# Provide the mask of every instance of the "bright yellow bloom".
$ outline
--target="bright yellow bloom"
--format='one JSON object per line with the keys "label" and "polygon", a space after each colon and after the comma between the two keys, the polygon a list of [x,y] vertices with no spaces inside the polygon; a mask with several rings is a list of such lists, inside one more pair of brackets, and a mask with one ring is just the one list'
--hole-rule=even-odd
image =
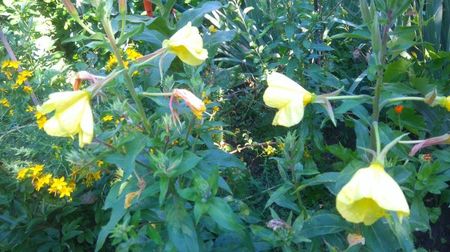
{"label": "bright yellow bloom", "polygon": [[393,178],[389,176],[381,165],[375,163],[366,168],[359,169],[337,195],[336,206],[339,213],[349,222],[358,223],[362,222],[366,225],[371,225],[379,219],[387,215],[389,211],[397,212],[397,215],[401,218],[410,214],[409,206],[402,191],[399,186]]}
{"label": "bright yellow bloom", "polygon": [[71,198],[71,194],[74,190],[74,186],[72,186],[68,185],[70,186],[65,186],[61,187],[60,191],[59,189],[59,195],[60,193],[59,197],[62,198],[66,196],[67,197],[70,199]]}
{"label": "bright yellow bloom", "polygon": [[109,71],[110,71],[114,68],[118,61],[117,60],[117,59],[114,55],[110,55],[110,56],[105,67],[106,70]]}
{"label": "bright yellow bloom", "polygon": [[143,55],[137,51],[133,48],[129,47],[130,48],[127,48],[125,52],[127,56],[128,59],[133,61],[137,59],[142,57]]}
{"label": "bright yellow bloom", "polygon": [[30,167],[31,174],[28,176],[31,176],[33,181],[38,178],[41,174],[44,168],[44,165],[35,165],[32,167]]}
{"label": "bright yellow bloom", "polygon": [[17,87],[21,85],[27,80],[28,80],[28,78],[32,76],[32,72],[28,70],[23,70],[25,71],[20,72],[17,78],[16,83],[14,86]]}
{"label": "bright yellow bloom", "polygon": [[81,90],[79,91],[75,91],[59,92],[50,94],[49,99],[40,107],[38,107],[38,111],[45,114],[55,111],[55,115],[44,124],[44,130],[48,135],[62,137],[72,137],[77,134],[79,135],[79,145],[81,147],[92,142],[94,125],[92,112],[90,104],[90,93],[86,91]]}
{"label": "bright yellow bloom", "polygon": [[0,104],[4,107],[9,108],[10,106],[10,104],[7,98],[4,98],[0,99]]}
{"label": "bright yellow bloom", "polygon": [[20,170],[19,170],[16,176],[16,179],[20,181],[25,179],[30,169],[28,168],[24,168]]}
{"label": "bright yellow bloom", "polygon": [[48,185],[50,184],[52,179],[52,175],[50,174],[45,174],[45,175],[38,177],[35,182],[34,185],[36,191],[40,191],[40,189],[46,185]]}
{"label": "bright yellow bloom", "polygon": [[206,111],[206,107],[202,100],[200,99],[191,92],[189,90],[183,89],[174,89],[172,93],[174,97],[183,99],[192,112],[198,119],[202,119],[202,113]]}
{"label": "bright yellow bloom", "polygon": [[7,61],[3,61],[2,64],[1,68],[3,69],[8,68],[16,69],[17,70],[20,64],[20,62],[19,61],[5,60]]}
{"label": "bright yellow bloom", "polygon": [[111,115],[106,115],[102,117],[102,121],[104,122],[108,122],[113,120],[113,116]]}
{"label": "bright yellow bloom", "polygon": [[302,120],[304,113],[304,107],[311,102],[313,98],[312,94],[295,82],[286,76],[277,72],[273,72],[267,75],[268,88],[264,92],[263,99],[266,105],[273,108],[277,108],[278,112],[276,113],[272,123],[274,125],[279,125],[287,127],[290,127],[297,124]]}
{"label": "bright yellow bloom", "polygon": [[443,99],[442,106],[448,110],[446,111],[449,111],[450,113],[450,96],[445,97]]}
{"label": "bright yellow bloom", "polygon": [[32,87],[28,86],[25,86],[21,89],[23,89],[23,91],[29,94],[31,94],[33,90]]}
{"label": "bright yellow bloom", "polygon": [[59,177],[61,178],[53,178],[50,188],[47,190],[51,193],[55,193],[53,194],[55,195],[60,192],[63,188],[67,186],[67,182],[65,182],[65,178],[63,177]]}
{"label": "bright yellow bloom", "polygon": [[42,129],[47,121],[47,117],[45,116],[46,115],[37,111],[35,114],[36,122],[38,126],[39,129]]}
{"label": "bright yellow bloom", "polygon": [[200,36],[198,28],[192,26],[191,22],[190,22],[174,34],[170,39],[164,40],[162,44],[163,48],[167,48],[168,52],[172,53],[179,57],[183,62],[190,65],[195,66],[202,64],[204,60],[206,60],[208,56],[207,50],[203,48],[203,41],[201,36]]}
{"label": "bright yellow bloom", "polygon": [[97,164],[98,167],[102,167],[104,165],[104,161],[102,160],[97,160],[96,164]]}

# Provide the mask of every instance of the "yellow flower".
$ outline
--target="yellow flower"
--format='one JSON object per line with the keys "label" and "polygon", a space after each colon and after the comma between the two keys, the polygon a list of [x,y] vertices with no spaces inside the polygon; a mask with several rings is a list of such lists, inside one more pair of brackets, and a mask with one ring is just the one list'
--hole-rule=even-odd
{"label": "yellow flower", "polygon": [[32,112],[36,109],[32,106],[30,105],[27,105],[26,112]]}
{"label": "yellow flower", "polygon": [[44,168],[44,165],[34,165],[34,166],[30,168],[31,173],[32,174],[28,176],[31,176],[33,181],[38,178],[41,174]]}
{"label": "yellow flower", "polygon": [[20,170],[19,170],[16,176],[16,179],[20,181],[25,179],[30,169],[28,168],[24,168]]}
{"label": "yellow flower", "polygon": [[81,90],[79,91],[75,91],[59,92],[50,94],[49,99],[40,107],[38,107],[38,112],[46,114],[55,110],[54,116],[44,123],[44,130],[48,135],[62,137],[73,137],[73,135],[78,134],[79,136],[79,146],[81,147],[92,142],[94,125],[92,112],[90,104],[90,93],[86,91]]}
{"label": "yellow flower", "polygon": [[206,111],[206,107],[202,100],[200,99],[191,92],[189,90],[183,89],[174,89],[173,91],[173,95],[174,97],[183,99],[192,112],[198,119],[202,119],[202,113]]}
{"label": "yellow flower", "polygon": [[32,76],[32,72],[28,70],[23,70],[25,71],[20,72],[16,81],[16,83],[13,87],[13,88],[16,87],[16,88],[21,85],[27,80],[28,80],[28,78]]}
{"label": "yellow flower", "polygon": [[5,60],[7,61],[3,61],[2,64],[1,68],[3,69],[8,68],[18,69],[18,68],[20,64],[20,62],[19,61]]}
{"label": "yellow flower", "polygon": [[208,30],[212,33],[214,33],[218,31],[216,27],[214,25],[210,25],[208,28]]}
{"label": "yellow flower", "polygon": [[133,61],[137,59],[142,57],[143,55],[134,49],[135,48],[130,47],[128,48],[127,48],[125,52],[127,56],[128,59]]}
{"label": "yellow flower", "polygon": [[0,104],[5,107],[8,108],[10,107],[10,104],[7,98],[4,98],[0,99]]}
{"label": "yellow flower", "polygon": [[59,191],[59,197],[62,198],[66,196],[67,197],[70,199],[71,198],[71,194],[74,190],[74,186],[63,186]]}
{"label": "yellow flower", "polygon": [[311,93],[289,78],[282,74],[275,72],[273,72],[267,75],[267,79],[268,87],[265,91],[263,98],[264,101],[267,106],[279,109],[275,116],[272,123],[274,125],[279,125],[287,127],[290,127],[297,124],[302,120],[304,113],[304,107],[312,101],[313,97]]}
{"label": "yellow flower", "polygon": [[394,179],[389,176],[381,165],[374,163],[368,167],[360,169],[355,173],[351,179],[341,190],[337,195],[336,206],[339,213],[349,222],[358,223],[362,222],[366,225],[371,225],[379,219],[387,215],[389,211],[397,212],[397,215],[401,218],[410,214],[409,206],[401,189]]}
{"label": "yellow flower", "polygon": [[117,59],[114,55],[110,55],[110,56],[105,67],[105,68],[107,71],[111,71],[115,66],[117,63]]}
{"label": "yellow flower", "polygon": [[32,87],[28,86],[25,86],[21,89],[23,89],[23,91],[29,94],[31,94],[33,90]]}
{"label": "yellow flower", "polygon": [[200,36],[198,28],[191,25],[191,22],[190,22],[178,31],[168,40],[164,40],[162,44],[163,48],[167,48],[168,52],[172,53],[179,57],[183,62],[190,65],[195,66],[202,64],[204,60],[206,60],[208,56],[207,50],[203,48],[203,41],[201,36]]}
{"label": "yellow flower", "polygon": [[96,164],[97,164],[98,167],[102,167],[104,165],[104,161],[102,160],[97,160]]}
{"label": "yellow flower", "polygon": [[443,107],[447,109],[447,111],[449,111],[450,113],[450,96],[446,96],[448,97],[443,97],[442,100],[441,104],[442,106]]}
{"label": "yellow flower", "polygon": [[36,122],[38,126],[39,129],[42,129],[47,121],[47,117],[45,116],[46,115],[37,111],[35,114]]}
{"label": "yellow flower", "polygon": [[46,185],[49,185],[51,181],[52,177],[52,175],[50,174],[46,174],[43,176],[41,176],[37,178],[34,184],[35,189],[36,191],[40,191],[40,189]]}
{"label": "yellow flower", "polygon": [[63,177],[59,177],[61,178],[53,178],[50,188],[47,190],[51,193],[55,193],[53,194],[55,195],[60,192],[63,188],[67,186],[67,182],[65,182],[65,178]]}
{"label": "yellow flower", "polygon": [[111,115],[106,115],[102,117],[102,121],[104,122],[108,122],[113,120],[113,116]]}

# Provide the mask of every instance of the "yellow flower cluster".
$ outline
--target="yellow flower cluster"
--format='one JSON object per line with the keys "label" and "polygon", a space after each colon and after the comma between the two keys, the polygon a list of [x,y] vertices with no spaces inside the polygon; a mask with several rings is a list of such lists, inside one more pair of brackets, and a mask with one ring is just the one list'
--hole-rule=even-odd
{"label": "yellow flower cluster", "polygon": [[104,122],[108,122],[113,120],[113,116],[111,115],[106,115],[102,117],[102,121]]}
{"label": "yellow flower cluster", "polygon": [[10,104],[8,99],[6,98],[2,98],[1,100],[0,98],[0,103],[3,107],[8,108],[10,107]]}
{"label": "yellow flower cluster", "polygon": [[71,199],[71,195],[75,189],[75,183],[71,182],[66,182],[64,177],[56,178],[51,175],[52,174],[47,173],[43,173],[44,165],[35,165],[19,170],[16,176],[16,180],[22,181],[30,177],[34,188],[36,191],[40,191],[43,187],[48,186],[48,192],[53,194],[55,196],[59,195],[59,198],[68,197],[66,198]]}
{"label": "yellow flower cluster", "polygon": [[[124,64],[127,69],[130,61],[133,61],[143,56],[143,55],[136,50],[132,47],[130,47],[125,50],[126,59],[128,60],[124,61]],[[105,69],[108,71],[112,71],[112,69],[116,66],[118,62],[116,57],[114,56],[116,55],[110,55],[110,56],[106,64]]]}
{"label": "yellow flower cluster", "polygon": [[32,72],[28,70],[23,70],[25,71],[21,71],[18,76],[16,82],[12,87],[13,89],[17,89],[18,88],[22,85],[32,76]]}
{"label": "yellow flower cluster", "polygon": [[2,62],[1,67],[2,72],[10,81],[12,78],[14,70],[15,72],[19,67],[20,63],[19,61],[15,61],[7,60]]}
{"label": "yellow flower cluster", "polygon": [[36,121],[39,129],[45,128],[44,127],[44,126],[47,121],[47,119],[46,115],[38,111],[35,114]]}
{"label": "yellow flower cluster", "polygon": [[102,173],[102,172],[103,171],[99,170],[95,172],[89,172],[86,176],[84,180],[84,184],[88,187],[92,187],[92,186],[96,181],[100,180]]}
{"label": "yellow flower cluster", "polygon": [[263,154],[267,156],[271,156],[274,155],[277,151],[277,149],[272,146],[268,143],[266,147],[263,148]]}

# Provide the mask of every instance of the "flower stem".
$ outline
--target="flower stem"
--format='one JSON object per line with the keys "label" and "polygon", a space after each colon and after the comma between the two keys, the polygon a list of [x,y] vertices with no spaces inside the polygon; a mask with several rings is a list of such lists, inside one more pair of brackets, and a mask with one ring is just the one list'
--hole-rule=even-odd
{"label": "flower stem", "polygon": [[331,100],[341,100],[358,99],[367,99],[372,98],[371,96],[367,95],[345,95],[343,96],[330,96],[326,97],[326,99]]}
{"label": "flower stem", "polygon": [[147,97],[163,96],[172,96],[173,93],[169,92],[171,93],[156,93],[144,92],[140,92],[139,95]]}
{"label": "flower stem", "polygon": [[[141,117],[142,118],[144,127],[147,132],[150,133],[151,129],[149,122],[146,116],[144,107],[137,94],[135,90],[133,82],[128,72],[129,71],[124,71],[124,77],[127,88],[129,92],[137,106],[137,110]],[[117,59],[118,63],[121,68],[126,69],[125,65],[120,52],[119,48],[117,47],[113,32],[112,31],[111,24],[107,18],[102,18],[102,24],[106,33],[107,37],[109,41],[114,54]]]}
{"label": "flower stem", "polygon": [[402,101],[425,101],[425,98],[423,97],[398,97],[394,98],[388,99],[384,101],[380,104],[380,109],[381,109],[388,104],[391,103]]}

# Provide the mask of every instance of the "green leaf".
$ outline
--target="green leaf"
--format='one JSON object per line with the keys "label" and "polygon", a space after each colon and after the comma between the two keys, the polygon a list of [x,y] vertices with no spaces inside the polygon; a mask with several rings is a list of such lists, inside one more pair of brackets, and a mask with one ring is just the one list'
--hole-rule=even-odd
{"label": "green leaf", "polygon": [[171,242],[177,249],[179,251],[193,252],[200,251],[196,229],[191,215],[186,212],[181,201],[173,200],[175,201],[168,204],[165,210],[167,214],[166,222],[168,235]]}
{"label": "green leaf", "polygon": [[275,192],[272,193],[264,208],[266,208],[270,206],[272,204],[278,199],[292,188],[292,185],[290,184],[283,184],[282,186],[278,188]]}
{"label": "green leaf", "polygon": [[184,150],[182,159],[180,163],[175,168],[170,171],[169,170],[168,176],[172,178],[172,177],[176,177],[181,175],[187,172],[197,166],[201,159],[200,157],[189,151],[185,151]]}
{"label": "green leaf", "polygon": [[381,220],[370,226],[361,225],[362,230],[362,234],[365,238],[367,248],[371,251],[377,251],[394,252],[399,249],[399,245],[397,240],[387,224]]}
{"label": "green leaf", "polygon": [[193,25],[199,25],[201,22],[201,20],[206,13],[216,10],[222,7],[221,3],[217,1],[210,1],[208,2],[204,2],[200,7],[191,9],[185,11],[180,19],[177,24],[177,29],[179,29],[183,27],[190,21],[191,21]]}
{"label": "green leaf", "polygon": [[198,223],[200,219],[204,214],[208,212],[209,208],[209,204],[207,203],[200,202],[196,202],[194,206],[194,211],[195,223]]}
{"label": "green leaf", "polygon": [[164,202],[167,192],[168,192],[170,179],[164,176],[161,176],[160,179],[160,190],[159,201],[159,205],[162,206]]}
{"label": "green leaf", "polygon": [[242,232],[243,227],[240,225],[238,217],[234,213],[228,204],[221,198],[215,197],[208,204],[209,206],[208,213],[217,224],[224,229],[230,231],[238,232]]}
{"label": "green leaf", "polygon": [[347,222],[337,215],[328,213],[321,213],[316,215],[315,215],[308,219],[304,222],[303,227],[299,233],[300,236],[307,238],[311,238],[324,235],[338,233],[345,230],[351,230],[351,224]]}

